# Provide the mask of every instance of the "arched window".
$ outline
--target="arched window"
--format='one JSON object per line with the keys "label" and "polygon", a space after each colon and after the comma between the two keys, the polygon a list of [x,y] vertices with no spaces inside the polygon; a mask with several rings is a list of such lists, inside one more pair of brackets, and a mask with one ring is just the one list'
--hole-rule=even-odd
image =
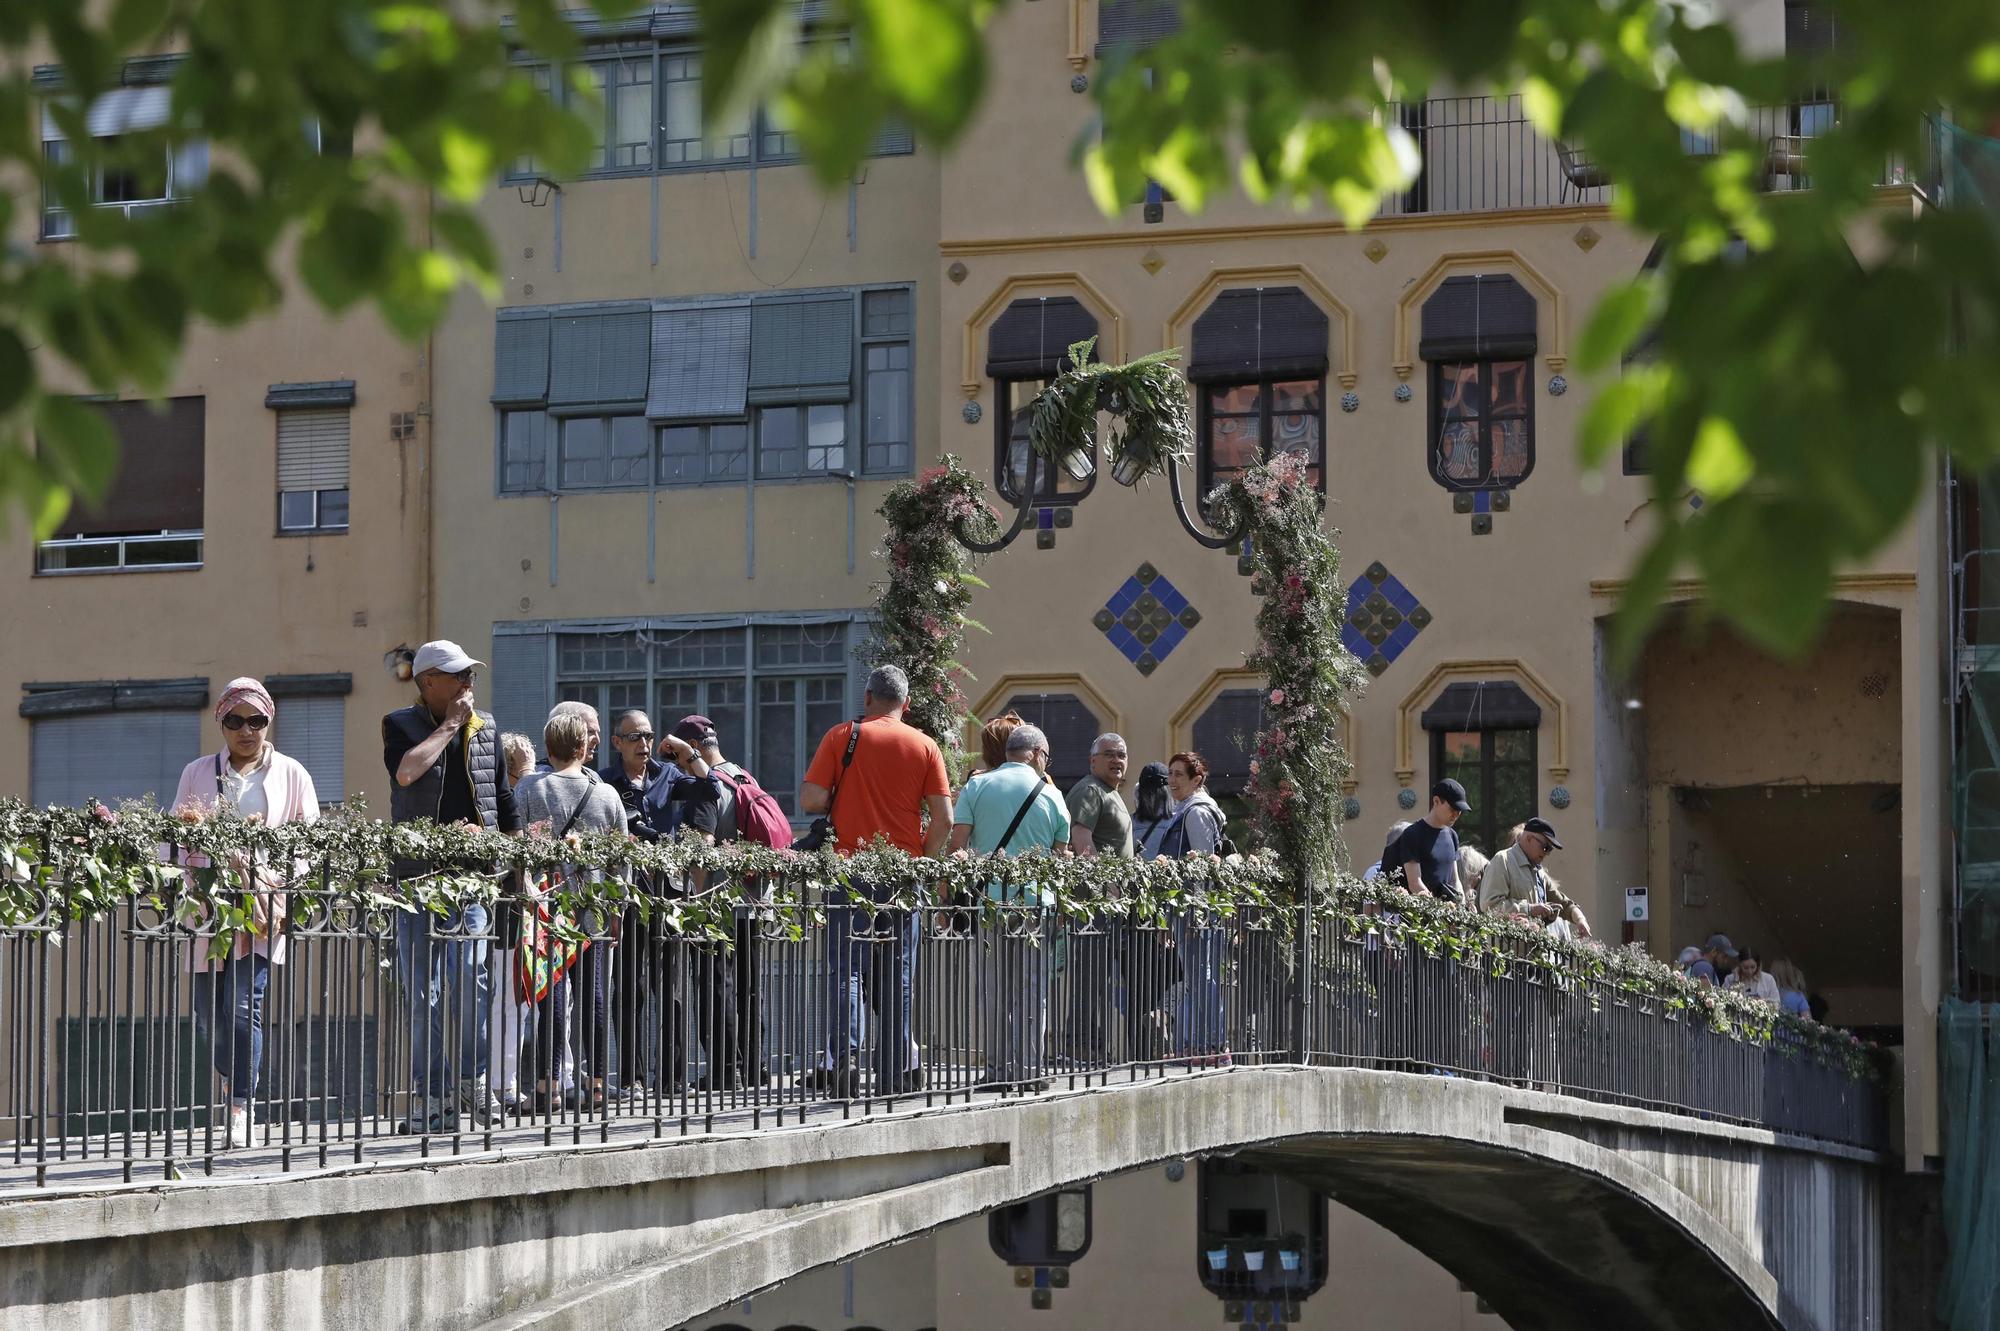
{"label": "arched window", "polygon": [[1088,772],[1089,749],[1100,731],[1100,719],[1077,695],[1069,693],[1019,693],[1010,697],[1000,711],[1014,710],[1027,722],[1043,730],[1048,739],[1051,753],[1050,774],[1059,787],[1065,791]]}
{"label": "arched window", "polygon": [[1198,462],[1200,494],[1205,494],[1258,462],[1286,453],[1302,456],[1315,483],[1323,488],[1325,453],[1325,378],[1328,366],[1329,324],[1326,315],[1300,288],[1291,286],[1223,290],[1194,322],[1188,376],[1199,392]]}
{"label": "arched window", "polygon": [[1207,789],[1218,797],[1241,794],[1250,784],[1250,762],[1254,754],[1256,736],[1263,723],[1265,693],[1261,687],[1247,687],[1222,690],[1195,721],[1191,731],[1194,747],[1208,765]]}
{"label": "arched window", "polygon": [[1503,681],[1461,681],[1447,685],[1420,719],[1431,740],[1431,782],[1452,777],[1465,788],[1470,809],[1457,823],[1458,839],[1490,856],[1504,848],[1506,831],[1537,812],[1536,742],[1542,714],[1540,707],[1517,682]]}
{"label": "arched window", "polygon": [[[987,377],[994,382],[995,487],[1006,502],[1017,503],[1027,476],[1029,408],[1035,396],[1070,364],[1067,352],[1073,344],[1098,335],[1097,319],[1072,296],[1022,298],[1012,302],[988,330]],[[1059,468],[1045,465],[1038,468],[1036,501],[1045,504],[1073,504],[1094,486],[1095,472],[1079,480]]]}
{"label": "arched window", "polygon": [[1513,276],[1504,273],[1448,277],[1423,304],[1419,356],[1429,367],[1431,409],[1427,462],[1433,478],[1448,490],[1508,490],[1527,478],[1534,465],[1534,437],[1532,357],[1536,354],[1536,301]]}

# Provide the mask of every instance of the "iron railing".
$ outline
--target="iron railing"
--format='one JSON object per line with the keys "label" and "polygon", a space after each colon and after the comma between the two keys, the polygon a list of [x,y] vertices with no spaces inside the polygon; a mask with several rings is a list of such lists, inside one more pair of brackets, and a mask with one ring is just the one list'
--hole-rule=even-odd
{"label": "iron railing", "polygon": [[[1607,954],[1492,930],[1492,921],[1433,907],[1383,915],[1348,889],[1307,910],[1201,899],[1141,909],[1068,903],[858,905],[849,888],[802,882],[712,888],[706,936],[689,936],[687,901],[571,885],[563,918],[544,938],[589,944],[540,1004],[524,1002],[521,961],[542,926],[519,904],[404,910],[398,885],[353,886],[325,876],[291,890],[281,965],[234,958],[235,990],[200,971],[210,953],[236,950],[168,896],[73,912],[58,885],[31,917],[0,927],[0,1031],[4,1031],[0,1190],[146,1182],[203,1174],[268,1174],[397,1159],[808,1124],[904,1107],[1245,1065],[1304,1062],[1462,1076],[1867,1146],[1881,1143],[1884,1099],[1863,1055],[1840,1034],[1775,1016],[1758,1031],[1729,1000],[1715,1009],[1672,986],[1638,983]],[[264,973],[258,1040],[232,1018]],[[247,1141],[230,1139],[234,1103],[247,1101]]]}
{"label": "iron railing", "polygon": [[[1543,135],[1529,120],[1517,95],[1446,97],[1388,104],[1385,119],[1409,132],[1422,160],[1418,176],[1409,189],[1385,201],[1384,215],[1440,214],[1519,210],[1610,202],[1616,183],[1585,149]],[[1810,187],[1807,160],[1811,140],[1833,129],[1839,114],[1833,102],[1807,102],[1749,110],[1741,139],[1764,148],[1760,185],[1766,190],[1782,192]],[[1884,163],[1879,185],[1909,184],[1928,194],[1934,172],[1925,164],[1894,160]],[[1690,131],[1683,134],[1683,147],[1692,157],[1715,155],[1722,139]]]}

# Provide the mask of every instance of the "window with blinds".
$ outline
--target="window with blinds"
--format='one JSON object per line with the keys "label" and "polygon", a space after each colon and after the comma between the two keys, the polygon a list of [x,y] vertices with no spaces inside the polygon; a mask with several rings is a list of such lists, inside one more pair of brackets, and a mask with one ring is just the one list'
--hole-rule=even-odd
{"label": "window with blinds", "polygon": [[1089,772],[1089,749],[1100,732],[1100,720],[1078,696],[1070,693],[1023,693],[1010,697],[1000,712],[1014,711],[1026,722],[1040,728],[1047,737],[1050,751],[1049,775],[1061,790],[1066,791]]}
{"label": "window with blinds", "polygon": [[279,525],[280,532],[346,531],[349,521],[350,413],[346,408],[287,409],[277,412],[277,461]]}
{"label": "window with blinds", "polygon": [[345,799],[344,730],[344,698],[339,696],[300,696],[281,699],[272,739],[279,750],[301,763],[311,775],[318,801],[323,808]]}
{"label": "window with blinds", "polygon": [[182,769],[202,753],[204,711],[191,709],[121,710],[40,718],[32,722],[30,789],[34,804],[80,806],[93,798],[114,807],[122,801],[150,797],[162,805],[174,799]]}

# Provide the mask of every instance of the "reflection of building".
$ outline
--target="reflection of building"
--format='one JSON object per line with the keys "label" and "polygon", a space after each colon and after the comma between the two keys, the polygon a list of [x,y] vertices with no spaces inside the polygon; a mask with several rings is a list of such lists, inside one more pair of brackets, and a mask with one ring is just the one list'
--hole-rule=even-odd
{"label": "reflection of building", "polygon": [[[128,470],[110,510],[38,554],[15,529],[7,605],[22,718],[0,740],[6,790],[47,799],[156,790],[209,732],[201,720],[213,684],[239,671],[295,676],[278,738],[383,805],[374,718],[404,697],[382,653],[435,633],[492,662],[483,695],[509,729],[535,733],[556,698],[715,718],[731,754],[788,803],[816,735],[858,705],[875,508],[893,481],[950,452],[1010,498],[1023,485],[1023,408],[1075,341],[1121,361],[1162,346],[1183,348],[1198,408],[1200,487],[1281,449],[1307,456],[1329,498],[1350,578],[1349,640],[1372,681],[1349,706],[1349,839],[1364,864],[1437,776],[1453,775],[1473,794],[1469,836],[1486,850],[1531,814],[1551,818],[1568,848],[1551,865],[1608,935],[1627,887],[1647,885],[1653,918],[1636,929],[1654,952],[1725,933],[1797,961],[1834,1018],[1902,1046],[1908,1070],[1904,1146],[1914,1168],[1939,1155],[1933,1073],[1944,824],[1937,504],[1867,566],[1844,573],[1822,643],[1803,662],[1775,663],[1678,610],[1629,679],[1606,662],[1605,625],[1654,516],[1642,449],[1595,490],[1575,457],[1590,385],[1568,379],[1577,322],[1600,292],[1638,270],[1652,249],[1604,205],[1616,182],[1531,128],[1515,98],[1438,97],[1402,106],[1426,160],[1422,177],[1366,231],[1223,198],[1198,218],[1169,201],[1104,219],[1067,166],[1094,111],[1080,92],[1142,31],[1110,0],[1011,6],[994,21],[988,105],[959,148],[944,158],[889,132],[845,187],[823,195],[799,163],[797,138],[768,113],[702,126],[702,70],[685,6],[592,26],[584,64],[609,95],[594,168],[557,189],[519,162],[481,207],[507,273],[498,311],[463,295],[425,349],[295,304],[255,329],[197,333],[164,418],[117,409],[132,429]],[[970,649],[982,716],[1013,706],[1050,733],[1058,777],[1074,778],[1092,737],[1116,729],[1138,763],[1193,745],[1230,796],[1246,781],[1260,682],[1243,671],[1253,599],[1237,562],[1178,532],[1160,488],[1058,474],[1035,496],[1034,533],[991,561]],[[1335,1254],[1380,1242],[1366,1284],[1428,1290],[1442,1276],[1335,1208]],[[1771,189],[1802,185],[1796,148],[1829,121],[1824,102],[1764,114]],[[1769,50],[1822,36],[1783,3],[1732,6],[1746,42]],[[1118,1255],[1125,1212],[1101,1198],[1089,1269],[1154,1269],[1144,1245]],[[995,1264],[952,1232],[927,1241],[941,1264],[985,1272]],[[1191,1190],[1164,1269],[1190,1273]],[[1912,206],[1904,185],[1884,188],[1885,208]]]}

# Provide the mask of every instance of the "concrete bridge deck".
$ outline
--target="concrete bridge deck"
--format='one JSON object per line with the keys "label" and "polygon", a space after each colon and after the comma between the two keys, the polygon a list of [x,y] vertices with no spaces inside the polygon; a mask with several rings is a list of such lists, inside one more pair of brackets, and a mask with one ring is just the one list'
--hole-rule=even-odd
{"label": "concrete bridge deck", "polygon": [[213,1179],[133,1185],[74,1181],[0,1199],[0,1322],[29,1313],[46,1328],[283,1325],[292,1331],[329,1327],[668,1328],[805,1272],[1055,1188],[1171,1159],[1234,1152],[1304,1178],[1411,1241],[1520,1326],[1673,1328],[1763,1324],[1793,1331],[1862,1331],[1882,1325],[1879,1157],[1867,1151],[1755,1129],[1446,1077],[1350,1068],[1280,1066],[1207,1071],[1051,1093],[839,1117],[837,1105],[798,1129],[717,1120],[712,1131],[654,1138],[651,1124],[613,1131],[605,1142],[544,1144],[541,1128],[496,1133],[491,1149],[422,1159],[415,1143],[336,1168],[270,1177],[250,1157]]}

